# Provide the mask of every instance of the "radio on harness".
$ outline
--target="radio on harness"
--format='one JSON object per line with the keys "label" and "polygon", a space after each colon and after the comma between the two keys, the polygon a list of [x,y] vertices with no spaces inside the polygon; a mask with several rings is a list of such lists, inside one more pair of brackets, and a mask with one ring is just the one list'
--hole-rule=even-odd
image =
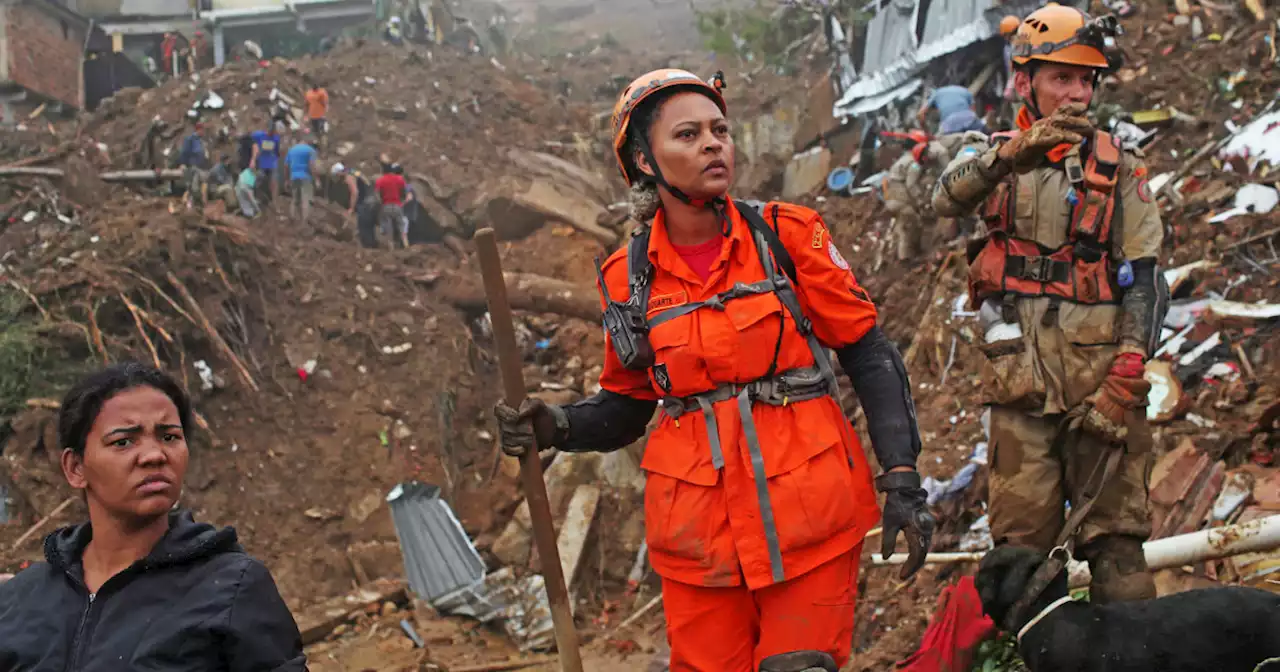
{"label": "radio on harness", "polygon": [[606,304],[603,316],[603,325],[614,347],[616,355],[623,367],[629,370],[646,370],[655,364],[655,354],[648,337],[648,327],[644,313],[645,307],[639,304],[637,296],[634,292],[627,302],[618,303],[611,299],[603,274],[600,260],[597,256],[594,261],[598,279]]}

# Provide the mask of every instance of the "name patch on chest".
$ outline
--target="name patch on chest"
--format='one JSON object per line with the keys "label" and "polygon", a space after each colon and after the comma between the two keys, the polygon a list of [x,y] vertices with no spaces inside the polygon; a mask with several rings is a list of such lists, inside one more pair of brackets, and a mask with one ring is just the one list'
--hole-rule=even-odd
{"label": "name patch on chest", "polygon": [[646,309],[646,313],[651,313],[675,307],[684,304],[688,302],[687,293],[683,291],[660,295],[650,297]]}

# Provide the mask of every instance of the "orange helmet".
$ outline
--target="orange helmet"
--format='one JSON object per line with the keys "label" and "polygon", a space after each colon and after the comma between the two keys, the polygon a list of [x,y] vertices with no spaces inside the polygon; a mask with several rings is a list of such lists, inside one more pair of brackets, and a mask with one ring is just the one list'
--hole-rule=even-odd
{"label": "orange helmet", "polygon": [[1026,17],[1018,28],[1012,42],[1012,61],[1019,65],[1024,65],[1034,60],[1104,69],[1111,67],[1104,52],[1107,37],[1114,37],[1118,32],[1115,17],[1108,16],[1095,19],[1077,9],[1052,2]]}
{"label": "orange helmet", "polygon": [[999,25],[1000,34],[1007,37],[1015,33],[1021,23],[1018,17],[1011,15],[1003,17]]}
{"label": "orange helmet", "polygon": [[660,91],[676,88],[685,88],[702,93],[714,101],[723,114],[727,114],[727,107],[721,91],[724,87],[723,73],[719,73],[709,82],[687,71],[679,69],[660,69],[645,74],[631,82],[623,91],[615,105],[612,116],[613,147],[620,171],[629,186],[635,177],[631,172],[632,163],[622,156],[632,113],[644,101]]}

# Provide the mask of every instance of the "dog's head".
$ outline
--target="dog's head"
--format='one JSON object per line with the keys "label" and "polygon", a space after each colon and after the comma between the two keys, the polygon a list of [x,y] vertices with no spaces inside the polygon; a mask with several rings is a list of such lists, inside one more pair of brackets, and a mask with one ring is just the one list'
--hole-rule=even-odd
{"label": "dog's head", "polygon": [[984,611],[996,623],[1010,630],[1019,629],[1044,606],[1067,593],[1067,574],[1065,570],[1058,574],[1032,605],[1036,609],[1023,614],[1020,623],[1005,623],[1011,608],[1023,594],[1032,576],[1045,560],[1045,555],[1032,549],[1010,546],[1000,546],[986,554],[980,564],[975,583]]}

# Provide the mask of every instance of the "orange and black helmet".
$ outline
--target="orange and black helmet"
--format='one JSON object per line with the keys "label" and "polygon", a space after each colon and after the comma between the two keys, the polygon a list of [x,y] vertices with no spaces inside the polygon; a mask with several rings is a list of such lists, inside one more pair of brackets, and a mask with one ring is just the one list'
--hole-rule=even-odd
{"label": "orange and black helmet", "polygon": [[1012,59],[1015,64],[1025,65],[1035,61],[1068,64],[1103,69],[1112,67],[1105,53],[1107,38],[1115,36],[1118,32],[1115,17],[1108,16],[1095,19],[1077,9],[1052,2],[1026,17],[1018,27],[1012,41]]}
{"label": "orange and black helmet", "polygon": [[721,91],[724,87],[723,75],[719,73],[708,82],[690,72],[679,69],[660,69],[645,74],[631,82],[623,91],[615,105],[612,116],[613,148],[621,172],[629,186],[637,178],[634,161],[623,155],[632,114],[640,104],[659,92],[686,89],[704,94],[716,103],[723,114],[727,114],[727,107]]}

